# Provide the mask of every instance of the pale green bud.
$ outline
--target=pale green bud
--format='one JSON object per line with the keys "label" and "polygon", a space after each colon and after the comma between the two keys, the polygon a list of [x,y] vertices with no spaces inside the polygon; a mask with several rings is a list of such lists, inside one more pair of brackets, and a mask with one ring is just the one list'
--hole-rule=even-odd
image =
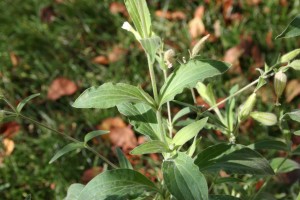
{"label": "pale green bud", "polygon": [[203,98],[203,100],[211,106],[215,105],[216,103],[216,102],[213,92],[211,85],[209,85],[206,87],[202,82],[198,82],[196,85],[197,93],[198,91],[199,95]]}
{"label": "pale green bud", "polygon": [[292,60],[297,57],[300,53],[300,49],[296,49],[292,51],[287,53],[282,56],[280,61],[282,62],[282,63],[291,61]]}
{"label": "pale green bud", "polygon": [[256,93],[254,93],[250,95],[244,104],[240,107],[238,117],[239,121],[241,122],[247,119],[252,111],[255,105],[256,101]]}
{"label": "pale green bud", "polygon": [[282,95],[284,90],[286,86],[287,80],[287,76],[281,71],[280,71],[276,73],[274,77],[274,86],[275,92],[277,96],[277,100]]}
{"label": "pale green bud", "polygon": [[254,111],[256,112],[252,112],[250,115],[253,119],[261,123],[266,126],[271,126],[276,124],[277,122],[277,116],[275,114],[267,112],[262,112]]}
{"label": "pale green bud", "polygon": [[205,36],[200,39],[193,48],[191,54],[191,58],[193,58],[198,55],[199,51],[202,49],[204,42],[208,39],[210,35],[209,34]]}

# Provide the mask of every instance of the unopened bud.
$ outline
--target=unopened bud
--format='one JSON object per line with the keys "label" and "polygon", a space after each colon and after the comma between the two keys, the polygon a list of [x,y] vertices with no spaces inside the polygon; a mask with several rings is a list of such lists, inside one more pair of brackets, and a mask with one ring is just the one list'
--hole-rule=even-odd
{"label": "unopened bud", "polygon": [[203,46],[204,42],[208,39],[210,35],[209,34],[205,36],[200,39],[193,48],[192,50],[191,57],[192,58],[194,58],[199,52]]}
{"label": "unopened bud", "polygon": [[284,90],[286,86],[287,80],[287,76],[281,71],[280,71],[276,73],[274,77],[274,84],[275,92],[277,96],[277,102],[278,104],[278,99],[280,98],[283,93]]}
{"label": "unopened bud", "polygon": [[252,111],[255,105],[256,101],[256,93],[254,93],[250,95],[244,104],[240,107],[238,117],[239,121],[241,122],[247,119]]}
{"label": "unopened bud", "polygon": [[281,60],[280,60],[282,63],[291,61],[292,60],[297,57],[300,53],[300,49],[296,49],[292,51],[287,53],[281,57]]}
{"label": "unopened bud", "polygon": [[126,21],[127,22],[124,22],[121,28],[130,32],[133,33],[137,40],[140,40],[141,38],[140,34],[132,27],[130,23]]}
{"label": "unopened bud", "polygon": [[164,58],[165,64],[169,67],[167,68],[171,68],[172,67],[174,62],[175,62],[175,51],[172,49],[167,50],[164,54]]}
{"label": "unopened bud", "polygon": [[254,111],[256,112],[252,112],[250,115],[253,119],[261,123],[266,126],[271,126],[276,124],[277,122],[277,116],[275,114],[267,112],[260,112]]}

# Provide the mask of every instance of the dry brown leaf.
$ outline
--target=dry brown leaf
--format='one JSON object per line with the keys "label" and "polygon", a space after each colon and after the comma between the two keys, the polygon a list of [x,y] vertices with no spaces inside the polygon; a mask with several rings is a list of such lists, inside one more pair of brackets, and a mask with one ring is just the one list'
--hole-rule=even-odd
{"label": "dry brown leaf", "polygon": [[12,151],[13,152],[15,145],[13,140],[6,138],[4,138],[2,142],[3,142],[3,147],[4,145],[5,153],[4,151],[5,156],[7,156],[11,155]]}
{"label": "dry brown leaf", "polygon": [[56,100],[63,96],[66,96],[74,94],[77,90],[78,88],[76,84],[72,81],[66,78],[60,77],[58,78],[56,78],[51,84],[48,90],[47,98],[51,100]]}
{"label": "dry brown leaf", "polygon": [[20,58],[13,52],[10,52],[10,59],[13,67],[14,67],[18,66],[20,62]]}
{"label": "dry brown leaf", "polygon": [[112,14],[116,14],[120,13],[124,15],[124,16],[128,16],[128,13],[124,4],[125,3],[116,2],[112,2],[110,5],[109,9]]}
{"label": "dry brown leaf", "polygon": [[131,150],[137,146],[137,139],[132,129],[128,127],[124,127],[124,128],[112,128],[109,134],[110,142],[112,143],[113,147],[121,147],[124,152],[127,153]]}
{"label": "dry brown leaf", "polygon": [[184,12],[180,11],[175,11],[173,12],[169,11],[157,10],[155,13],[156,16],[162,18],[164,18],[168,20],[182,20],[186,19],[186,14]]}
{"label": "dry brown leaf", "polygon": [[[98,126],[97,127],[98,130],[111,130],[115,128],[123,128],[127,127],[126,123],[119,117],[115,117],[113,118],[108,118],[102,121],[102,123]],[[100,138],[107,140],[109,140],[109,134],[105,134],[100,136],[102,137]]]}
{"label": "dry brown leaf", "polygon": [[0,134],[4,135],[2,137],[6,138],[6,137],[8,138],[12,138],[18,133],[20,129],[20,125],[16,122],[9,122],[2,124],[0,128]]}
{"label": "dry brown leaf", "polygon": [[252,6],[256,6],[260,4],[261,2],[261,0],[247,0],[247,4]]}
{"label": "dry brown leaf", "polygon": [[101,56],[96,56],[93,60],[93,62],[97,64],[108,65],[109,63],[109,61],[107,57],[100,55]]}
{"label": "dry brown leaf", "polygon": [[254,65],[252,67],[255,72],[255,68],[259,68],[264,66],[264,59],[260,50],[258,46],[256,45],[254,45],[251,49],[251,55],[254,61]]}
{"label": "dry brown leaf", "polygon": [[290,102],[296,97],[299,95],[300,95],[300,80],[294,79],[290,81],[287,84],[285,92],[286,101],[289,103]]}
{"label": "dry brown leaf", "polygon": [[184,12],[180,11],[175,11],[171,13],[172,20],[182,20],[186,19],[186,14]]}
{"label": "dry brown leaf", "polygon": [[112,50],[108,55],[108,59],[110,63],[116,62],[126,55],[127,51],[123,48],[119,46],[114,46]]}
{"label": "dry brown leaf", "polygon": [[204,15],[205,9],[205,7],[204,6],[201,6],[197,7],[194,13],[194,18],[198,18],[202,19]]}
{"label": "dry brown leaf", "polygon": [[194,18],[190,21],[188,25],[189,27],[189,32],[191,36],[192,39],[194,39],[204,34],[205,32],[205,27],[203,22],[201,18],[195,17],[197,18]]}
{"label": "dry brown leaf", "polygon": [[239,45],[232,47],[225,52],[225,55],[223,59],[224,61],[232,64],[232,66],[230,70],[228,71],[231,73],[235,73],[240,74],[242,71],[240,65],[239,59],[243,53],[244,51],[244,49]]}
{"label": "dry brown leaf", "polygon": [[92,167],[92,168],[85,170],[81,178],[82,182],[85,184],[86,184],[96,176],[102,172],[103,170],[103,168],[101,167]]}

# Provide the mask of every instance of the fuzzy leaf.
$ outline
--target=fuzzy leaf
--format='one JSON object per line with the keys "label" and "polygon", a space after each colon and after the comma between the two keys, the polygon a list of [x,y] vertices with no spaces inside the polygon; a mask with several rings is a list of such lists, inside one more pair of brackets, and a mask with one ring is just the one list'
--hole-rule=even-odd
{"label": "fuzzy leaf", "polygon": [[170,151],[167,145],[161,141],[157,140],[153,140],[153,141],[146,142],[140,145],[133,149],[130,153],[134,155],[144,154],[157,153],[161,153],[168,152]]}
{"label": "fuzzy leaf", "polygon": [[212,60],[197,59],[193,59],[186,63],[182,65],[174,72],[169,76],[165,83],[162,87],[160,91],[160,107],[165,103],[174,99],[174,97],[182,92],[184,88],[190,88],[195,87],[196,83],[205,80],[206,78],[213,77],[219,75],[223,73],[229,69],[231,65],[220,61]]}
{"label": "fuzzy leaf", "polygon": [[295,37],[300,35],[300,15],[299,15],[295,17],[286,28],[281,34],[276,37],[276,39],[281,38],[288,38]]}
{"label": "fuzzy leaf", "polygon": [[185,200],[204,200],[208,199],[208,189],[205,177],[204,176],[193,162],[192,158],[184,153],[180,152],[176,155],[177,157],[166,160],[163,163],[162,169],[165,183],[168,189],[172,195],[176,197],[176,199]]}
{"label": "fuzzy leaf", "polygon": [[174,137],[172,141],[172,143],[176,146],[180,146],[184,144],[191,139],[196,136],[199,132],[205,125],[208,119],[207,117],[195,122],[194,122],[183,128],[178,131]]}
{"label": "fuzzy leaf", "polygon": [[159,192],[158,188],[149,180],[143,175],[133,170],[129,169],[117,169],[113,170],[109,170],[102,173],[98,175],[89,182],[84,188],[79,196],[78,200],[96,200],[119,199],[133,199],[140,196],[145,195],[146,192],[155,192],[155,193]]}
{"label": "fuzzy leaf", "polygon": [[154,63],[155,59],[155,56],[160,46],[161,41],[159,37],[158,36],[154,36],[150,38],[141,39],[140,42],[146,53],[148,54],[150,58],[150,62],[153,63]]}
{"label": "fuzzy leaf", "polygon": [[84,91],[75,101],[72,106],[76,108],[99,108],[103,109],[113,107],[122,103],[131,102],[137,103],[142,102],[147,104],[153,106],[153,101],[152,97],[140,88],[127,84],[122,83],[114,84],[110,83],[106,83],[98,87],[92,87]]}
{"label": "fuzzy leaf", "polygon": [[78,198],[80,194],[84,187],[84,185],[82,184],[77,183],[73,184],[68,188],[67,195],[64,199],[65,200],[78,200]]}
{"label": "fuzzy leaf", "polygon": [[73,151],[77,149],[81,149],[84,148],[84,144],[81,142],[77,143],[71,143],[65,146],[56,153],[49,162],[50,165],[52,163],[65,154],[71,151]]}
{"label": "fuzzy leaf", "polygon": [[274,173],[272,169],[267,160],[263,157],[257,152],[245,146],[236,144],[237,145],[225,144],[227,143],[222,143],[212,146],[211,146],[201,152],[196,158],[195,163],[201,171],[204,171],[214,173],[223,170],[229,173],[243,174],[266,175],[273,175]]}

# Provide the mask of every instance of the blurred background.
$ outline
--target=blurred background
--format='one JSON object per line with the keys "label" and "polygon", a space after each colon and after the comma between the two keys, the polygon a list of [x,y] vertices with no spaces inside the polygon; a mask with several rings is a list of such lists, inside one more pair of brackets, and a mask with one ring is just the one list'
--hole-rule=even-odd
{"label": "blurred background", "polygon": [[[75,109],[70,106],[78,95],[88,87],[100,85],[105,82],[124,82],[142,86],[145,90],[150,92],[150,79],[145,57],[142,49],[131,34],[121,29],[122,23],[129,20],[123,1],[95,0],[0,0],[0,88],[5,91],[5,96],[16,106],[20,100],[34,93],[42,93],[23,109],[24,114],[81,140],[88,131],[99,129],[111,129],[109,136],[94,140],[93,145],[100,152],[116,162],[114,147],[118,146],[126,152],[146,140],[141,136],[133,132],[126,119],[119,115],[115,109],[104,110],[90,109]],[[174,1],[148,0],[155,32],[164,39],[166,49],[173,48],[180,57],[188,57],[188,50],[204,35],[211,34],[201,53],[201,57],[223,60],[233,64],[232,69],[220,78],[214,80],[215,95],[220,99],[226,97],[230,88],[237,83],[242,87],[259,76],[255,68],[262,68],[265,63],[273,65],[280,55],[299,47],[299,39],[288,39],[275,40],[275,38],[300,11],[300,0],[197,0]],[[70,153],[50,165],[49,161],[56,151],[68,143],[64,138],[27,121],[15,119],[6,119],[1,123],[0,130],[1,143],[0,156],[0,199],[23,199],[31,197],[35,199],[61,199],[65,196],[67,188],[71,183],[78,182],[85,183],[108,166],[88,151]],[[276,179],[268,189],[276,199],[292,199],[299,188],[297,181],[299,173],[284,174]],[[281,135],[277,128],[265,128],[249,119],[241,128],[240,142],[244,144],[270,136],[275,137]],[[300,86],[299,73],[289,70],[288,75],[289,80],[283,103],[285,110],[300,108]],[[155,154],[142,157],[128,155],[135,168],[154,180],[157,175],[155,171],[161,158]],[[271,80],[268,86],[261,88],[257,110],[270,111],[274,106],[275,99]],[[199,150],[216,141],[224,139],[218,132],[208,132],[207,136]],[[188,91],[176,98],[192,103],[192,98]],[[253,190],[259,188],[260,180],[255,178]],[[294,146],[300,143],[300,137],[293,137]],[[280,154],[280,152],[267,152],[266,157]],[[248,96],[247,91],[237,102],[242,102]],[[197,103],[201,105],[205,102],[198,96]],[[1,101],[1,109],[10,109]],[[174,104],[174,113],[181,108]],[[161,81],[163,76],[158,74]]]}

